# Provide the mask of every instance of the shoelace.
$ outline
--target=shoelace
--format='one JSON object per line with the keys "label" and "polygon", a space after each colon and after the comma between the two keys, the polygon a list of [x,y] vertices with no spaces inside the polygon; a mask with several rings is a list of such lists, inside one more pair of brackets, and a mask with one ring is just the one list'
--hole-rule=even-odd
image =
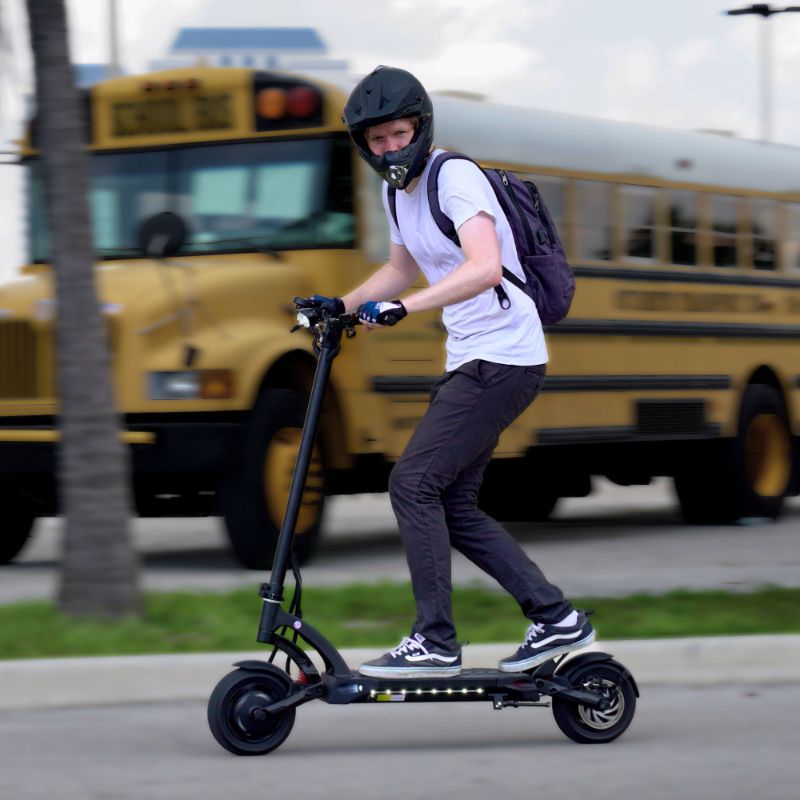
{"label": "shoelace", "polygon": [[412,651],[418,649],[427,654],[427,650],[416,639],[412,639],[408,637],[404,637],[398,646],[390,651],[391,655],[395,657],[403,653]]}
{"label": "shoelace", "polygon": [[544,626],[533,622],[528,628],[525,635],[524,644],[527,644],[528,642],[533,640],[536,636],[544,631]]}

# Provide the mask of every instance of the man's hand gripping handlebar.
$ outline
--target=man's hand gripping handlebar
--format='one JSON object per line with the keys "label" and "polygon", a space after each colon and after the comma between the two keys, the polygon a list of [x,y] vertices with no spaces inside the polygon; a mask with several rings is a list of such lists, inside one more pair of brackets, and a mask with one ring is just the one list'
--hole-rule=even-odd
{"label": "man's hand gripping handlebar", "polygon": [[[344,308],[343,303],[340,308],[342,313],[335,313],[334,309],[325,303],[320,303],[317,295],[310,298],[294,297],[293,301],[296,307],[296,318],[297,324],[291,329],[291,333],[303,328],[309,330],[314,337],[314,350],[318,353],[325,337],[329,330],[338,333],[343,332],[349,339],[356,335],[355,327],[362,323],[356,314],[343,313]],[[336,311],[340,310],[337,306]]]}

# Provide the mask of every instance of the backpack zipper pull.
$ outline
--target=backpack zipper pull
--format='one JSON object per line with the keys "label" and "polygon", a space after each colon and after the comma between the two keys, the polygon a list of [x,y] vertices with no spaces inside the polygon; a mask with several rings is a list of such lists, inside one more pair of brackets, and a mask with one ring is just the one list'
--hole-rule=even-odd
{"label": "backpack zipper pull", "polygon": [[499,168],[498,172],[501,178],[504,185],[506,186],[510,185],[508,180],[505,171]]}
{"label": "backpack zipper pull", "polygon": [[511,307],[511,302],[509,297],[501,283],[494,287],[495,292],[499,303],[502,309],[507,310]]}

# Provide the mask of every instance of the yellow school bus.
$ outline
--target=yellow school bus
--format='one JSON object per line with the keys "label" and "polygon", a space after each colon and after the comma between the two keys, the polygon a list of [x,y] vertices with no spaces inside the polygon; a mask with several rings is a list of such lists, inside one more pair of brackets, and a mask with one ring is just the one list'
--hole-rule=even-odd
{"label": "yellow school bus", "polygon": [[[501,439],[482,488],[483,507],[502,519],[545,519],[560,497],[587,495],[597,474],[623,485],[648,483],[653,476],[672,476],[686,520],[701,522],[778,516],[785,496],[797,493],[796,455],[800,393],[800,150],[711,134],[670,131],[502,106],[464,97],[435,95],[436,144],[471,155],[483,164],[515,170],[535,181],[555,218],[577,277],[577,292],[569,318],[547,329],[551,360],[543,394]],[[143,516],[222,515],[235,555],[249,568],[269,564],[283,510],[315,360],[307,336],[291,333],[294,295],[341,294],[365,278],[388,256],[388,231],[376,176],[354,156],[340,116],[349,88],[299,76],[242,69],[197,67],[110,80],[89,90],[84,103],[91,175],[90,201],[100,297],[107,325],[116,397],[131,451],[136,509]],[[294,546],[303,558],[311,554],[320,529],[325,495],[385,490],[389,472],[426,407],[429,388],[443,368],[443,333],[438,313],[412,315],[397,328],[349,340],[334,368]],[[20,156],[28,177],[29,262],[17,279],[0,287],[0,491],[4,507],[0,559],[9,562],[24,544],[36,516],[58,514],[54,475],[58,409],[53,370],[53,294],[35,121]],[[186,230],[176,252],[162,256],[148,245],[166,211]]]}

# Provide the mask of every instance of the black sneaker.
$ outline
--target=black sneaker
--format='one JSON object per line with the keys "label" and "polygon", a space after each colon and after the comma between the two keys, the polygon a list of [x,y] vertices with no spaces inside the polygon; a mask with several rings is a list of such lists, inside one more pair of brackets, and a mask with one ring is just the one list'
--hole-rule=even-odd
{"label": "black sneaker", "polygon": [[398,646],[379,658],[360,665],[358,670],[360,674],[371,677],[382,677],[387,678],[408,676],[415,677],[448,677],[461,673],[461,652],[449,653],[431,644],[420,633],[415,633],[412,638],[405,637]]}
{"label": "black sneaker", "polygon": [[553,657],[588,645],[595,640],[595,631],[584,613],[579,611],[576,624],[571,626],[561,626],[532,623],[527,630],[524,641],[513,656],[502,659],[499,663],[499,669],[504,672],[516,672],[526,670],[544,662]]}

